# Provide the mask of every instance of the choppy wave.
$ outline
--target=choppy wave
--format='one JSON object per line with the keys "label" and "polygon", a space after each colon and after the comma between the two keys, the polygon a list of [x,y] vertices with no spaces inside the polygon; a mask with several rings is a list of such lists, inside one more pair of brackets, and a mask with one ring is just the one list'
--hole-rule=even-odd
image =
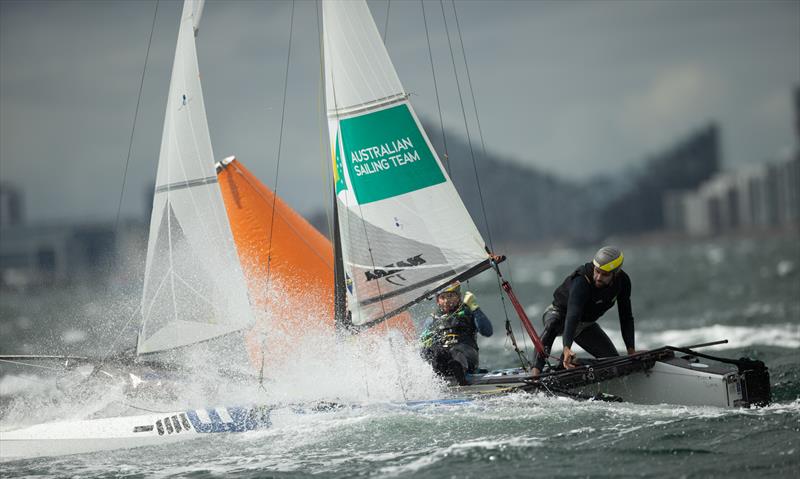
{"label": "choppy wave", "polygon": [[[759,326],[733,326],[717,324],[698,328],[672,329],[661,331],[645,331],[637,330],[636,335],[636,349],[653,349],[667,345],[681,347],[727,339],[728,343],[710,347],[709,349],[723,350],[756,346],[766,346],[786,348],[800,348],[800,325],[796,324],[787,323]],[[481,338],[479,342],[482,348],[494,351],[505,349],[511,350],[510,344],[502,330],[490,338]],[[604,330],[621,351],[624,346],[624,342],[616,324],[612,322],[610,327],[604,326]],[[526,344],[530,345],[530,341],[521,332],[515,332],[519,345]],[[554,343],[554,351],[561,347],[560,336]],[[579,352],[583,351],[577,343],[574,349]]]}
{"label": "choppy wave", "polygon": [[39,394],[46,393],[55,389],[56,385],[55,379],[46,379],[34,374],[8,374],[0,377],[0,397],[8,397],[23,394]]}
{"label": "choppy wave", "polygon": [[637,332],[637,344],[644,348],[651,348],[666,345],[680,346],[704,343],[723,339],[727,339],[729,343],[711,347],[718,349],[724,349],[746,347],[759,345],[789,348],[800,348],[800,324],[774,324],[755,327],[743,326],[714,325],[705,327],[685,329],[677,329],[654,332]]}

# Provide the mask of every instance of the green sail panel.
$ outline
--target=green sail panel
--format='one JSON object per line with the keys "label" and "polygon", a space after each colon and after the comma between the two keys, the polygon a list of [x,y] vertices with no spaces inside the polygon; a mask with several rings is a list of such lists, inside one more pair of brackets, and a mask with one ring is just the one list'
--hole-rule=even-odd
{"label": "green sail panel", "polygon": [[429,147],[407,105],[403,103],[393,107],[341,120],[340,129],[344,161],[357,202],[362,205],[411,192],[445,182],[445,177],[433,153]]}

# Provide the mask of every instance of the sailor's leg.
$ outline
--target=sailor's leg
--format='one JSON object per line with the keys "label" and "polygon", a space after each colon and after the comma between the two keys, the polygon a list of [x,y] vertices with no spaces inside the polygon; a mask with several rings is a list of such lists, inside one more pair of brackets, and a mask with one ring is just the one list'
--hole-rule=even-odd
{"label": "sailor's leg", "polygon": [[477,364],[478,357],[477,350],[465,344],[457,344],[450,348],[450,352],[451,360],[449,364],[450,374],[462,385],[466,384],[466,373],[474,368]]}
{"label": "sailor's leg", "polygon": [[601,358],[619,356],[619,355],[613,343],[607,335],[597,323],[592,323],[587,325],[581,324],[581,329],[575,338],[575,342],[590,354],[596,358]]}
{"label": "sailor's leg", "polygon": [[451,358],[448,350],[437,345],[427,348],[423,350],[423,358],[431,364],[432,368],[437,374],[444,375],[448,375],[448,369],[447,365]]}
{"label": "sailor's leg", "polygon": [[451,354],[454,360],[458,361],[465,368],[465,372],[471,372],[477,369],[478,365],[479,355],[478,350],[467,344],[457,344],[450,348]]}
{"label": "sailor's leg", "polygon": [[[544,328],[541,339],[546,355],[550,355],[551,349],[555,338],[563,333],[565,316],[561,314],[550,305],[545,311],[542,318],[544,324]],[[546,356],[542,355],[541,353],[537,352],[534,364],[536,370],[541,371],[546,361]]]}

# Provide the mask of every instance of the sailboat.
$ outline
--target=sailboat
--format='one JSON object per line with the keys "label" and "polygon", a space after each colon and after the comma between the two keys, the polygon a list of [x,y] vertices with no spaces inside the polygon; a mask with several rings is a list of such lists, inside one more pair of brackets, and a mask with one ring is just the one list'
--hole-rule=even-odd
{"label": "sailboat", "polygon": [[[457,281],[463,281],[488,270],[493,269],[538,352],[544,352],[540,339],[508,282],[503,277],[498,265],[504,258],[489,251],[423,128],[398,77],[365,1],[341,2],[323,1],[326,99],[334,176],[335,244],[335,314],[337,326],[356,331],[372,329]],[[556,371],[534,378],[526,366],[468,375],[469,385],[458,390],[463,393],[491,393],[515,391],[539,391],[583,398],[608,398],[647,403],[663,402],[731,407],[768,404],[770,396],[768,371],[760,361],[730,360],[699,353],[689,348],[665,347],[620,358],[593,361],[574,370]]]}
{"label": "sailboat", "polygon": [[[308,330],[338,330],[341,334],[409,337],[414,333],[408,310],[453,283],[493,269],[536,347],[541,348],[536,332],[497,264],[505,258],[488,250],[410,103],[364,1],[322,1],[326,99],[333,178],[333,245],[232,157],[215,163],[203,101],[195,43],[203,0],[184,1],[164,125],[149,236],[137,355],[144,360],[156,357],[172,359],[202,343],[219,361],[229,353],[224,340],[234,337],[247,346],[251,363],[262,373],[279,359],[294,339]],[[605,390],[627,399],[645,391],[656,402],[663,397],[663,378],[680,370],[693,372],[690,390],[714,390],[702,399],[730,407],[763,401],[764,376],[746,371],[703,370],[702,355],[692,350],[663,349],[533,378],[525,367],[471,374],[470,385],[456,391],[460,394],[547,391],[574,397],[595,397]],[[0,459],[70,454],[183,441],[211,433],[240,432],[272,426],[277,418],[271,406],[217,407],[42,424],[0,434]],[[667,385],[677,391],[687,387],[687,381],[678,380]],[[280,343],[269,343],[269,333],[278,327]],[[675,358],[676,350],[688,356]]]}

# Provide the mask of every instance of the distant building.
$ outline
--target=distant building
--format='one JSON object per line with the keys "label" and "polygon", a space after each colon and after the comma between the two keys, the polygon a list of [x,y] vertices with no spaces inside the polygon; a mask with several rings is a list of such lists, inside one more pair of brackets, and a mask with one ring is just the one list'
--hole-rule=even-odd
{"label": "distant building", "polygon": [[760,165],[742,171],[719,175],[701,185],[698,189],[684,192],[671,192],[664,199],[664,216],[670,219],[667,225],[669,230],[700,236],[717,235],[737,231],[751,231],[800,225],[800,155],[796,154],[780,162]]}
{"label": "distant building", "polygon": [[22,224],[24,220],[23,201],[23,197],[21,191],[11,183],[5,182],[0,182],[0,227],[3,227]]}
{"label": "distant building", "polygon": [[666,229],[670,224],[685,222],[683,210],[672,207],[676,202],[674,191],[693,190],[717,173],[720,163],[719,130],[717,126],[712,124],[694,134],[674,147],[648,161],[643,172],[638,175],[630,189],[608,204],[602,211],[600,227],[604,235],[623,234],[635,234]]}
{"label": "distant building", "polygon": [[663,200],[663,215],[667,220],[664,227],[671,231],[703,236],[716,235],[736,231],[748,231],[800,226],[800,86],[794,91],[795,122],[797,137],[797,145],[792,153],[780,161],[759,165],[740,171],[718,175],[694,189],[687,188],[668,192]]}
{"label": "distant building", "polygon": [[146,239],[144,224],[136,223],[123,224],[116,232],[112,223],[86,223],[80,224],[26,225],[4,226],[0,240],[0,287],[23,287],[46,284],[85,281],[113,273],[123,263],[127,263],[132,251],[143,250]]}

